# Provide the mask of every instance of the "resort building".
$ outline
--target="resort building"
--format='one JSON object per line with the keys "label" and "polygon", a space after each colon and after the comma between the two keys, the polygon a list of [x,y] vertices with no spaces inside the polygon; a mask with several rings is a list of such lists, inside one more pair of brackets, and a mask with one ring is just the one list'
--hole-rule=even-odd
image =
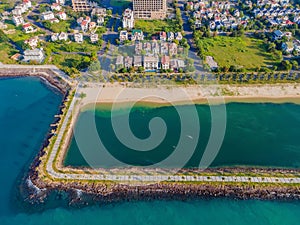
{"label": "resort building", "polygon": [[128,9],[126,9],[123,14],[122,25],[123,23],[123,28],[127,29],[131,29],[130,30],[134,27],[134,18],[132,10]]}
{"label": "resort building", "polygon": [[25,62],[36,61],[40,63],[44,60],[45,56],[43,51],[40,49],[36,49],[30,50],[28,49],[24,51],[24,60]]}
{"label": "resort building", "polygon": [[91,6],[89,1],[87,0],[72,0],[72,6],[74,11],[77,12],[84,12],[89,11],[91,10]]}
{"label": "resort building", "polygon": [[166,18],[167,6],[167,0],[133,0],[133,8],[134,16],[135,18],[146,19],[162,19]]}

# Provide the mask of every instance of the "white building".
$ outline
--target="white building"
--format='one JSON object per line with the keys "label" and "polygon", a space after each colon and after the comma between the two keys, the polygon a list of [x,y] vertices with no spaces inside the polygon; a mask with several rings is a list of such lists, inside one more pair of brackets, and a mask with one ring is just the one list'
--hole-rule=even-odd
{"label": "white building", "polygon": [[68,39],[68,34],[63,32],[61,32],[58,37],[59,40],[62,41],[67,41]]}
{"label": "white building", "polygon": [[65,0],[55,0],[56,3],[60,5],[65,5]]}
{"label": "white building", "polygon": [[24,4],[27,8],[28,9],[32,7],[32,2],[29,0],[23,0],[23,6]]}
{"label": "white building", "polygon": [[84,42],[83,41],[83,34],[81,33],[76,33],[75,35],[74,33],[74,38],[75,42],[80,43]]}
{"label": "white building", "polygon": [[51,41],[53,42],[58,41],[58,35],[60,34],[57,33],[55,33],[51,35]]}
{"label": "white building", "polygon": [[58,18],[61,20],[66,20],[67,18],[67,14],[64,12],[61,12],[57,13]]}
{"label": "white building", "polygon": [[25,23],[23,26],[23,29],[25,33],[30,33],[35,32],[35,30],[33,26],[29,23]]}
{"label": "white building", "polygon": [[31,50],[27,49],[28,50],[24,51],[24,61],[27,62],[33,61],[42,62],[44,59],[45,58],[44,53],[42,49],[35,49]]}
{"label": "white building", "polygon": [[105,17],[107,15],[106,8],[94,8],[92,11],[91,15],[94,16],[101,17]]}
{"label": "white building", "polygon": [[21,25],[25,23],[24,18],[21,16],[13,16],[13,21],[16,26],[17,26]]}
{"label": "white building", "polygon": [[129,9],[126,9],[124,12],[122,21],[123,25],[123,28],[128,29],[132,29],[134,26],[134,20],[133,11]]}
{"label": "white building", "polygon": [[119,38],[122,43],[123,41],[128,40],[128,32],[125,30],[124,30],[120,31],[120,33]]}
{"label": "white building", "polygon": [[56,3],[53,3],[51,6],[51,10],[52,10],[55,11],[53,10],[60,11],[61,9],[61,8],[60,4]]}
{"label": "white building", "polygon": [[44,20],[50,20],[55,18],[54,14],[52,13],[54,12],[48,11],[41,14],[41,19]]}
{"label": "white building", "polygon": [[91,42],[94,43],[98,41],[99,39],[99,38],[98,34],[91,34],[90,39]]}

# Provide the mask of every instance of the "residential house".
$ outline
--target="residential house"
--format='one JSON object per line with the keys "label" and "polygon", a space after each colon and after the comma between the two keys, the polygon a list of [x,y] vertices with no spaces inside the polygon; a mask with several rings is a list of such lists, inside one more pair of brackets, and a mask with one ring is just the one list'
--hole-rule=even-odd
{"label": "residential house", "polygon": [[123,14],[122,23],[123,24],[123,28],[127,29],[131,29],[129,30],[133,29],[134,25],[134,20],[133,11],[130,9],[126,9]]}
{"label": "residential house", "polygon": [[32,2],[29,0],[23,0],[23,6],[24,4],[27,8],[28,9],[32,7]]}
{"label": "residential house", "polygon": [[144,36],[142,31],[140,30],[132,30],[132,36],[131,37],[132,41],[140,41],[144,39]]}
{"label": "residential house", "polygon": [[56,3],[63,6],[64,4],[65,6],[65,0],[55,0]]}
{"label": "residential house", "polygon": [[277,30],[273,32],[273,36],[274,40],[278,40],[282,38],[284,35],[280,30]]}
{"label": "residential house", "polygon": [[162,44],[161,42],[161,51],[160,51],[162,55],[168,55],[168,43],[163,42]]}
{"label": "residential house", "polygon": [[84,42],[83,41],[83,34],[81,33],[76,33],[75,35],[74,33],[74,38],[75,42],[80,43]]}
{"label": "residential house", "polygon": [[136,67],[137,68],[142,66],[142,56],[139,56],[135,55],[134,58],[133,63],[134,67]]}
{"label": "residential house", "polygon": [[58,41],[58,38],[59,34],[57,33],[53,33],[51,36],[51,41],[53,42]]}
{"label": "residential house", "polygon": [[4,23],[5,22],[0,21],[0,29],[2,30],[3,29],[7,29],[8,26]]}
{"label": "residential house", "polygon": [[103,25],[104,21],[105,23],[104,17],[98,17],[97,20],[98,25]]}
{"label": "residential house", "polygon": [[145,70],[155,70],[159,68],[158,63],[159,63],[158,56],[144,56],[144,66]]}
{"label": "residential house", "polygon": [[142,44],[143,43],[139,42],[135,44],[135,54],[139,55],[140,53],[141,55],[142,48]]}
{"label": "residential house", "polygon": [[174,33],[172,32],[167,32],[167,40],[169,41],[173,41],[174,39]]}
{"label": "residential house", "polygon": [[122,30],[121,32],[120,30],[119,40],[122,42],[126,40],[128,40],[128,32],[126,30]]}
{"label": "residential house", "polygon": [[152,44],[152,51],[154,55],[158,55],[160,52],[160,47],[158,42],[157,41],[153,41]]}
{"label": "residential house", "polygon": [[50,19],[49,22],[53,24],[54,23],[59,23],[59,20],[56,18],[52,18],[54,19]]}
{"label": "residential house", "polygon": [[282,43],[282,50],[288,53],[291,53],[294,49],[294,47],[293,42],[289,42],[291,41]]}
{"label": "residential house", "polygon": [[146,53],[146,55],[149,55],[151,52],[152,51],[151,44],[150,42],[145,42],[143,48],[143,49]]}
{"label": "residential house", "polygon": [[118,55],[116,59],[116,65],[117,69],[123,68],[124,66],[124,57],[120,55]]}
{"label": "residential house", "polygon": [[33,26],[29,23],[25,23],[23,26],[23,29],[25,33],[30,33],[35,32],[35,30]]}
{"label": "residential house", "polygon": [[182,34],[180,33],[182,32],[176,32],[175,35],[175,39],[179,41],[181,41],[183,38]]}
{"label": "residential house", "polygon": [[162,41],[166,41],[167,39],[167,37],[166,32],[163,31],[159,33],[160,40]]}
{"label": "residential house", "polygon": [[106,8],[93,8],[91,15],[94,16],[101,17],[105,17],[107,15]]}
{"label": "residential house", "polygon": [[84,20],[83,20],[80,25],[81,25],[81,29],[84,33],[85,32],[88,30],[89,26],[89,25],[88,21]]}
{"label": "residential house", "polygon": [[25,62],[36,61],[40,63],[44,60],[45,56],[43,51],[44,50],[36,48],[38,49],[28,50],[30,49],[28,49],[24,51],[24,60]]}
{"label": "residential house", "polygon": [[175,43],[170,43],[169,46],[169,54],[170,56],[174,56],[177,55],[177,44]]}
{"label": "residential house", "polygon": [[54,11],[60,11],[61,9],[61,8],[60,4],[57,3],[53,3],[51,6],[51,10]]}
{"label": "residential house", "polygon": [[64,32],[61,32],[58,37],[59,40],[62,41],[67,41],[68,39],[68,34]]}
{"label": "residential house", "polygon": [[55,17],[53,13],[54,12],[48,11],[41,14],[41,19],[45,21],[48,20],[54,19]]}
{"label": "residential house", "polygon": [[89,25],[89,30],[94,30],[92,29],[96,28],[97,25],[96,22],[90,22]]}
{"label": "residential house", "polygon": [[98,34],[94,33],[96,34],[91,34],[90,36],[90,40],[92,43],[96,43],[99,39],[99,38]]}
{"label": "residential house", "polygon": [[161,62],[161,68],[165,70],[171,69],[170,68],[170,57],[165,55],[163,57],[162,55]]}
{"label": "residential house", "polygon": [[24,43],[28,45],[31,49],[33,49],[37,48],[39,40],[40,39],[36,36],[37,37],[33,37],[29,39],[24,41]]}
{"label": "residential house", "polygon": [[132,57],[127,56],[126,58],[125,56],[124,63],[124,67],[128,69],[132,67],[133,63],[133,61]]}
{"label": "residential house", "polygon": [[206,56],[206,60],[205,60],[209,67],[213,70],[217,69],[218,68],[218,64],[217,63],[212,56]]}
{"label": "residential house", "polygon": [[67,18],[67,14],[64,12],[58,12],[57,15],[60,20],[66,20]]}
{"label": "residential house", "polygon": [[24,18],[21,16],[13,16],[13,21],[16,26],[17,26],[21,25],[25,23]]}
{"label": "residential house", "polygon": [[18,8],[16,8],[12,10],[12,14],[15,16],[21,16],[23,12],[22,13],[22,9]]}

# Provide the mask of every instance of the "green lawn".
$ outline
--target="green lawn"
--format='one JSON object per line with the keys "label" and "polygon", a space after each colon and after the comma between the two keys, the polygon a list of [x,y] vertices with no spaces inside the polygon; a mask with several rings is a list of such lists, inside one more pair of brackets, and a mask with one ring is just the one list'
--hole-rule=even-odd
{"label": "green lawn", "polygon": [[177,27],[176,26],[176,20],[135,20],[135,29],[140,29],[144,32],[151,35],[161,31],[166,31],[166,32],[170,31],[175,32],[179,31]]}
{"label": "green lawn", "polygon": [[15,61],[9,58],[13,55],[18,52],[18,51],[13,48],[13,46],[12,46],[8,43],[3,42],[1,43],[0,44],[0,62],[8,64],[13,63],[15,63]]}
{"label": "green lawn", "polygon": [[56,33],[64,32],[68,32],[72,23],[73,23],[73,20],[67,20],[65,21],[60,21],[59,23],[55,23],[51,24],[52,23],[46,23],[45,26],[49,29]]}
{"label": "green lawn", "polygon": [[234,37],[218,36],[213,38],[205,38],[200,41],[201,45],[205,51],[205,55],[209,55],[213,57],[220,67],[224,67],[225,66],[229,67],[232,65],[245,68],[245,69],[250,70],[259,67],[270,65],[276,62],[271,58],[271,54],[266,52],[263,46],[263,41],[257,39],[245,37]]}

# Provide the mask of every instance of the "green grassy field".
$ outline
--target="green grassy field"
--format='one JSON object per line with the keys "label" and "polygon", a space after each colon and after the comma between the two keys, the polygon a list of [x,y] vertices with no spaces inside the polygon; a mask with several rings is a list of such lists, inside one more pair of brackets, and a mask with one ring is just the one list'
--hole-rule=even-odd
{"label": "green grassy field", "polygon": [[176,32],[176,24],[175,20],[136,20],[135,23],[135,29],[140,29],[144,32],[150,34],[154,34],[161,31],[171,31]]}
{"label": "green grassy field", "polygon": [[18,51],[13,48],[14,47],[7,43],[0,43],[0,62],[8,64],[17,62],[9,58],[13,55],[18,52]]}
{"label": "green grassy field", "polygon": [[263,47],[263,41],[257,39],[245,37],[232,37],[218,36],[213,38],[206,38],[201,40],[201,45],[205,51],[205,55],[209,55],[213,57],[220,67],[224,67],[225,66],[229,67],[232,65],[242,67],[248,70],[269,65],[276,63],[272,58],[270,53],[267,53]]}
{"label": "green grassy field", "polygon": [[64,32],[68,32],[73,21],[74,20],[67,20],[65,21],[61,21],[58,23],[56,23],[50,24],[49,29],[56,33]]}

